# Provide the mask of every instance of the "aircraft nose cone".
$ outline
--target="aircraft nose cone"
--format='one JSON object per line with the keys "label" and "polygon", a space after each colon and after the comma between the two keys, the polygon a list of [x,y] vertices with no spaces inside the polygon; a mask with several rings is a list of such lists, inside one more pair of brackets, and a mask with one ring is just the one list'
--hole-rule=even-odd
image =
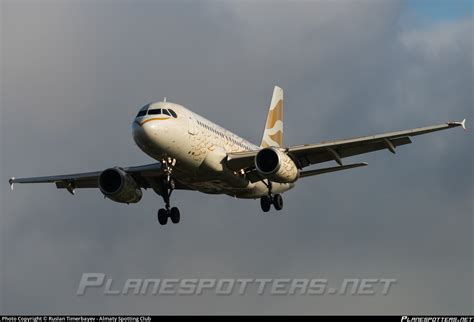
{"label": "aircraft nose cone", "polygon": [[133,136],[135,143],[139,146],[144,148],[152,146],[153,140],[156,136],[156,129],[153,123],[151,122],[139,124],[138,122],[134,122],[133,127],[132,125],[133,132]]}

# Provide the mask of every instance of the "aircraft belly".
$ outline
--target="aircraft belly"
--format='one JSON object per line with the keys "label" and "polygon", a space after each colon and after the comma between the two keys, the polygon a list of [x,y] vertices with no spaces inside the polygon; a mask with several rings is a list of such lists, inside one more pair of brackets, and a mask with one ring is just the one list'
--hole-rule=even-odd
{"label": "aircraft belly", "polygon": [[[268,196],[268,189],[266,185],[262,182],[256,182],[250,184],[247,189],[237,190],[234,191],[236,197],[241,198],[254,199],[259,198],[263,196]],[[272,182],[272,194],[280,194],[286,192],[294,187],[294,183],[278,183]]]}

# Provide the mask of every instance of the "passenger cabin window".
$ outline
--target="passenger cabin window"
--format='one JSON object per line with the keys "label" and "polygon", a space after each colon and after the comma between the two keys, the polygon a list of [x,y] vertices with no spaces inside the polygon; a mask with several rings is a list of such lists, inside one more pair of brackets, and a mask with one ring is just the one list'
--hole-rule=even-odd
{"label": "passenger cabin window", "polygon": [[170,112],[169,114],[168,110],[164,109],[162,109],[162,113],[166,115],[170,116]]}
{"label": "passenger cabin window", "polygon": [[156,115],[161,114],[161,109],[152,109],[148,110],[148,115]]}
{"label": "passenger cabin window", "polygon": [[174,117],[172,118],[177,118],[177,114],[171,109],[168,109],[169,113]]}

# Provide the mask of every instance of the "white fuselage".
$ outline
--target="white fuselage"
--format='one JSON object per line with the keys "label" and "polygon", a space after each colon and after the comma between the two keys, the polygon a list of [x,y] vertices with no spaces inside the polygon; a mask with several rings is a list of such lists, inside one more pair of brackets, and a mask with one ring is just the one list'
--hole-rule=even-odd
{"label": "white fuselage", "polygon": [[[142,109],[144,115],[138,115],[133,122],[132,128],[134,140],[143,152],[158,161],[166,160],[169,158],[177,160],[172,174],[177,180],[194,189],[205,193],[224,194],[241,198],[258,198],[268,194],[268,189],[265,183],[259,182],[251,183],[243,174],[235,172],[227,167],[225,163],[226,153],[233,152],[261,149],[260,148],[235,134],[180,105],[169,102],[156,102],[148,105]],[[292,188],[295,184],[288,184],[272,183],[272,193],[281,193]]]}

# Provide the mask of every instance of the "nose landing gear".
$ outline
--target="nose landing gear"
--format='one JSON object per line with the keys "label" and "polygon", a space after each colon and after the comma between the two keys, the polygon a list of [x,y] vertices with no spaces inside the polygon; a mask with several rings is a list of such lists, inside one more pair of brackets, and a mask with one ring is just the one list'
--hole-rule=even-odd
{"label": "nose landing gear", "polygon": [[272,192],[272,184],[269,180],[267,184],[264,180],[263,182],[267,185],[268,191],[268,195],[266,196],[261,197],[260,202],[261,208],[263,212],[269,212],[269,209],[270,210],[272,203],[275,208],[278,211],[283,209],[283,199],[281,195],[282,194],[277,194],[273,195]]}
{"label": "nose landing gear", "polygon": [[175,183],[172,177],[172,172],[173,168],[176,163],[175,159],[168,158],[167,160],[162,160],[162,164],[164,165],[164,171],[165,175],[160,181],[160,193],[165,203],[165,208],[159,209],[157,214],[158,222],[162,225],[166,225],[168,221],[168,218],[170,218],[172,223],[176,224],[180,222],[180,213],[178,207],[170,207],[170,197],[172,193],[175,188]]}

